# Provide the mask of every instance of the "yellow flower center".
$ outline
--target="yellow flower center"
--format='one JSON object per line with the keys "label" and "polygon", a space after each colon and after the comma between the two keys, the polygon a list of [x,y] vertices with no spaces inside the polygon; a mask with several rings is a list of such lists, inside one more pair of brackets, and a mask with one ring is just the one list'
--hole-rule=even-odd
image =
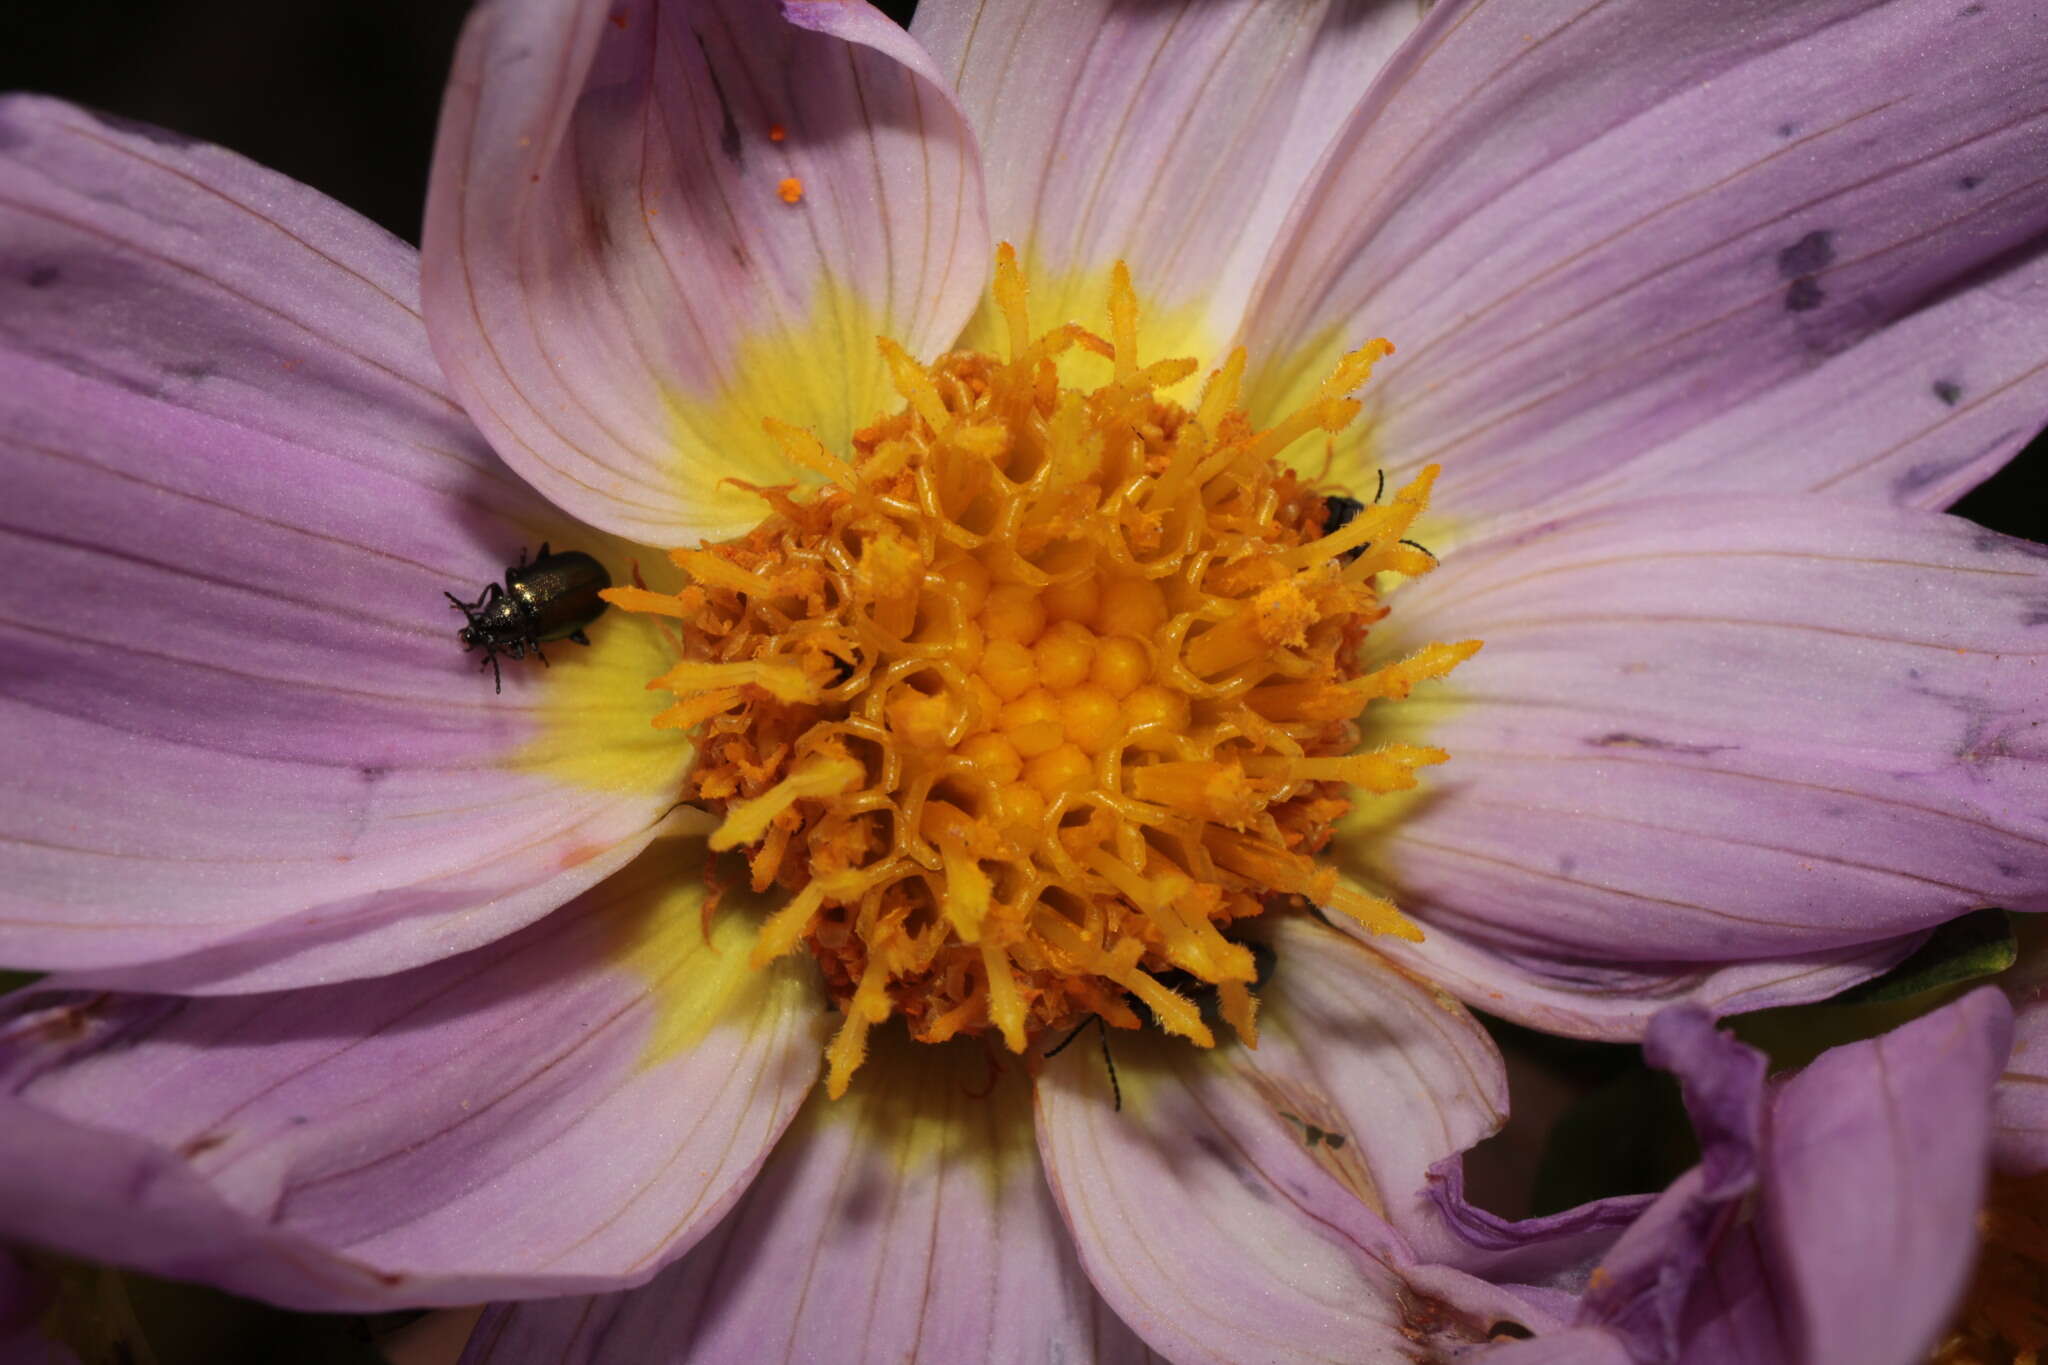
{"label": "yellow flower center", "polygon": [[1954,1328],[1930,1356],[1935,1365],[2038,1365],[2048,1358],[2048,1170],[2025,1178],[1993,1174],[1985,1210],[1979,1215],[1980,1251],[1975,1273]]}
{"label": "yellow flower center", "polygon": [[[995,288],[1010,354],[955,352],[923,367],[887,339],[880,343],[906,407],[855,434],[850,460],[789,425],[767,424],[791,460],[827,480],[820,492],[755,487],[771,515],[743,539],[671,554],[693,581],[677,595],[614,588],[609,601],[674,619],[681,660],[655,683],[679,698],[655,723],[690,731],[699,749],[683,796],[722,817],[712,847],[744,852],[756,890],[780,885],[791,899],[761,927],[755,962],[807,947],[845,1019],[828,1049],[830,1094],[842,1094],[876,1024],[898,1014],[921,1042],[992,1031],[1015,1053],[1095,1015],[1120,1028],[1151,1020],[1206,1047],[1214,1041],[1203,1005],[1254,1041],[1256,958],[1228,929],[1288,900],[1334,907],[1379,933],[1421,937],[1389,902],[1344,884],[1314,861],[1353,795],[1404,790],[1444,751],[1402,743],[1357,753],[1363,708],[1449,671],[1479,644],[1437,645],[1374,671],[1359,662],[1368,629],[1383,616],[1374,575],[1426,573],[1432,556],[1404,538],[1424,506],[1435,468],[1336,527],[1329,501],[1277,458],[1303,437],[1340,430],[1358,414],[1352,393],[1391,347],[1379,340],[1345,358],[1306,407],[1259,431],[1238,405],[1242,351],[1211,375],[1192,411],[1161,396],[1197,370],[1192,358],[1138,363],[1136,299],[1124,268],[1114,272],[1108,341],[1072,323],[1034,336],[1015,255],[1001,250]],[[1058,359],[1075,348],[1106,360],[1109,379],[1092,390],[1061,386]]]}

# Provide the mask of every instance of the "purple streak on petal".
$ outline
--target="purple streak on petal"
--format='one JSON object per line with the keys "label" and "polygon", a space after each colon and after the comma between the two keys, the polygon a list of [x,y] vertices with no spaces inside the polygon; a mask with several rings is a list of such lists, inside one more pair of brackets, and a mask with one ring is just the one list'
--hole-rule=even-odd
{"label": "purple streak on petal", "polygon": [[1441,689],[1404,702],[1394,723],[1453,754],[1421,803],[1377,842],[1340,846],[1339,860],[1424,919],[1534,958],[1618,965],[1776,961],[1898,938],[1980,905],[2048,905],[2048,631],[2048,565],[2035,548],[1953,518],[1831,499],[1728,496],[1640,501],[1582,513],[1448,555],[1443,568],[1397,598],[1384,655],[1395,658],[1426,638],[1483,638],[1487,646]]}
{"label": "purple streak on petal", "polygon": [[[541,922],[475,952],[376,981],[219,999],[18,992],[0,1029],[0,1233],[306,1308],[366,1308],[598,1290],[642,1281],[709,1228],[739,1195],[815,1078],[821,1038],[814,991],[798,972],[740,970],[753,922],[735,905],[706,941],[699,927],[702,864],[665,840],[625,872]],[[672,1035],[678,1010],[704,1009],[703,1031]]]}
{"label": "purple streak on petal", "polygon": [[1847,351],[1833,356],[1641,456],[1603,485],[1590,485],[1568,495],[1573,505],[1608,496],[1617,489],[1722,491],[1747,484],[1797,488],[1930,509],[1946,507],[2002,467],[2039,432],[2048,414],[2048,334],[2042,302],[2048,295],[2048,252],[2037,251],[1995,266]]}
{"label": "purple streak on petal", "polygon": [[1783,1086],[1770,1105],[1771,1141],[1764,1182],[1763,1243],[1773,1273],[1795,1301],[1803,1365],[1872,1365],[1921,1361],[1949,1319],[1970,1273],[1990,1143],[1990,1094],[2011,1043],[2010,1006],[1995,988],[1983,987],[1953,1004],[1875,1039],[1831,1050]]}
{"label": "purple streak on petal", "polygon": [[[760,505],[703,477],[710,465],[769,484],[793,472],[759,425],[767,415],[816,429],[832,445],[894,398],[873,343],[878,330],[926,358],[947,348],[977,303],[990,259],[974,138],[926,56],[901,30],[860,0],[783,7],[754,0],[498,0],[473,14],[457,54],[430,186],[425,234],[425,300],[437,352],[477,420],[513,465],[561,505],[594,524],[666,545],[757,523]],[[840,353],[795,358],[833,372],[782,374],[741,342],[772,343],[779,327],[810,328],[835,336]],[[775,411],[732,413],[724,424],[687,415],[743,381],[775,394]],[[802,181],[801,203],[784,203],[778,188],[786,177]]]}
{"label": "purple streak on petal", "polygon": [[[2037,173],[2048,128],[2048,32],[2025,6],[1874,5],[1845,0],[1640,8],[1576,0],[1441,4],[1385,71],[1343,135],[1268,279],[1250,331],[1255,351],[1334,330],[1348,342],[1384,334],[1401,346],[1368,390],[1373,445],[1397,470],[1442,459],[1441,498],[1463,518],[1519,517],[1581,487],[1656,492],[1656,470],[1633,482],[1631,462],[1750,402],[1777,403],[1788,419],[1815,400],[1790,391],[1819,366],[1846,401],[1875,376],[1907,375],[1935,418],[1937,383],[2018,384],[2034,396],[1991,420],[1993,431],[2038,417],[2048,313],[2009,313],[1987,334],[1967,327],[1985,314],[1956,296],[1988,276],[1993,288],[2032,276],[2048,224],[2048,180]],[[1946,492],[1993,434],[1965,427],[1918,445],[1889,410],[1862,415],[1827,405],[1854,437],[1787,448],[1779,439],[1751,442],[1712,468],[1719,479],[1808,490],[1841,479],[1888,445],[1898,458],[1858,490],[1915,502],[1906,475],[1933,465]],[[1904,324],[1921,344],[1917,370],[1875,339]],[[1300,375],[1273,375],[1255,389],[1262,397],[1311,378],[1318,360],[1303,355]]]}
{"label": "purple streak on petal", "polygon": [[979,1045],[919,1046],[895,1035],[882,1038],[841,1101],[815,1096],[742,1201],[696,1250],[645,1287],[620,1294],[506,1306],[486,1320],[465,1359],[471,1365],[716,1361],[1148,1361],[1154,1358],[1102,1303],[1082,1273],[1044,1182],[1031,1141],[1029,1083],[1018,1068],[995,1078]]}
{"label": "purple streak on petal", "polygon": [[1424,941],[1416,945],[1372,939],[1373,946],[1479,1008],[1533,1028],[1573,1037],[1618,1041],[1638,1040],[1658,1010],[1682,1002],[1699,1003],[1720,1016],[1822,999],[1888,971],[1925,941],[1924,931],[1858,949],[1825,949],[1808,954],[1723,964],[1606,962],[1546,957],[1492,942],[1482,930],[1467,933],[1431,913]]}
{"label": "purple streak on petal", "polygon": [[1995,1094],[1993,1144],[2000,1170],[2022,1176],[2048,1169],[2048,987],[2036,987],[2015,999],[2014,1034],[2011,1050]]}
{"label": "purple streak on petal", "polygon": [[1423,8],[1409,0],[1313,0],[1277,5],[1250,0],[1147,4],[1078,0],[1051,6],[1004,0],[933,0],[917,8],[912,29],[959,92],[989,170],[990,219],[995,237],[1015,243],[1035,270],[1032,305],[1037,316],[1099,325],[1103,304],[1100,273],[1119,258],[1129,265],[1153,325],[1168,329],[1184,318],[1189,332],[1159,340],[1215,345],[1232,334],[1277,232],[1327,146],[1380,67],[1415,26]]}
{"label": "purple streak on petal", "polygon": [[[458,646],[444,589],[472,593],[526,546],[576,532],[497,461],[442,388],[416,310],[411,250],[318,194],[216,149],[117,130],[57,101],[11,97],[0,111],[0,445],[12,484],[0,521],[0,743],[13,756],[0,827],[0,962],[31,968],[103,968],[126,984],[194,989],[274,987],[396,969],[506,933],[576,894],[645,841],[672,788],[594,792],[508,765],[536,737],[525,677],[496,698]],[[147,963],[219,948],[237,960],[152,975]]]}

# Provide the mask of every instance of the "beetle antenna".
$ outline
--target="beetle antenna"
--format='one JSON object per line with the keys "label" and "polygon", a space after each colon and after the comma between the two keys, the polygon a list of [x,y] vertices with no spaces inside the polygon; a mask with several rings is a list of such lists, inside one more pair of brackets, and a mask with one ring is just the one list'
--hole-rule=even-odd
{"label": "beetle antenna", "polygon": [[1098,1016],[1091,1014],[1071,1030],[1061,1042],[1042,1055],[1042,1060],[1050,1060],[1058,1055],[1067,1048],[1087,1025],[1096,1020]]}
{"label": "beetle antenna", "polygon": [[1095,1020],[1101,1026],[1100,1035],[1101,1051],[1112,1087],[1113,1095],[1113,1111],[1121,1113],[1121,1094],[1120,1083],[1109,1045],[1106,1025],[1098,1015]]}
{"label": "beetle antenna", "polygon": [[1402,539],[1397,543],[1415,548],[1427,555],[1434,561],[1438,560],[1437,556],[1425,546],[1411,539]]}

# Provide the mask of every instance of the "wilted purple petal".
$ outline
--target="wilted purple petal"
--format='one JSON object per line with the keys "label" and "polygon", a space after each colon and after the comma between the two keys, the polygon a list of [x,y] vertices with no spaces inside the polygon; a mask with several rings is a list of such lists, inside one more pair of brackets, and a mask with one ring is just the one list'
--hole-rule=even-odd
{"label": "wilted purple petal", "polygon": [[1521,958],[1663,972],[1664,964],[1782,963],[1838,948],[1856,956],[1979,905],[2039,906],[2048,898],[2047,736],[2048,563],[2031,547],[1952,518],[1836,500],[1729,497],[1645,500],[1576,515],[1464,550],[1397,599],[1383,653],[1393,659],[1417,645],[1407,632],[1487,643],[1450,681],[1397,707],[1387,737],[1425,739],[1453,754],[1420,800],[1376,840],[1338,842],[1339,863],[1358,878],[1384,884],[1409,911]]}
{"label": "wilted purple petal", "polygon": [[1796,1308],[1797,1359],[1807,1365],[1873,1365],[1921,1361],[1950,1317],[1971,1270],[1992,1128],[1989,1097],[2012,1038],[2010,1008],[1997,989],[1986,987],[1945,1008],[1877,1038],[1829,1051],[1784,1085],[1772,1101],[1761,1226],[1772,1275]]}
{"label": "wilted purple petal", "polygon": [[897,404],[874,339],[884,333],[926,357],[947,347],[976,304],[991,260],[972,134],[919,46],[861,0],[780,5],[738,0],[496,0],[471,16],[456,59],[428,198],[423,287],[437,353],[474,416],[512,465],[562,506],[596,525],[662,544],[750,529],[763,504],[720,479],[783,483],[796,471],[761,426],[770,415],[813,430],[837,451],[853,428]]}
{"label": "wilted purple petal", "polygon": [[1460,1246],[1445,1249],[1442,1259],[1494,1280],[1522,1285],[1565,1286],[1580,1292],[1595,1261],[1638,1219],[1656,1196],[1645,1194],[1608,1197],[1553,1214],[1512,1221],[1467,1202],[1461,1158],[1447,1158],[1431,1170],[1429,1193]]}
{"label": "wilted purple petal", "polygon": [[1190,353],[1217,364],[1281,225],[1326,147],[1379,68],[1418,22],[1422,7],[1409,0],[1313,0],[1277,5],[1251,0],[1181,4],[1131,4],[1108,0],[932,0],[918,6],[912,29],[958,92],[983,149],[992,234],[1019,247],[1030,278],[1035,316],[1100,325],[1111,264],[1127,261],[1140,294],[1145,359]]}
{"label": "wilted purple petal", "polygon": [[892,1035],[861,1068],[846,1099],[813,1098],[740,1204],[692,1253],[646,1286],[626,1293],[502,1306],[485,1320],[466,1359],[472,1365],[632,1361],[639,1365],[728,1360],[1145,1361],[1153,1358],[1103,1304],[1083,1276],[1044,1181],[1030,1137],[1029,1084],[1015,1068],[998,1076],[980,1047],[918,1047]]}
{"label": "wilted purple petal", "polygon": [[[109,126],[56,101],[17,98],[0,105],[0,442],[13,481],[0,524],[5,652],[0,703],[12,798],[1,804],[0,960],[17,967],[95,969],[102,980],[149,989],[258,989],[393,970],[481,943],[544,914],[632,856],[670,803],[684,753],[652,743],[639,681],[658,669],[654,635],[621,619],[542,686],[515,665],[501,698],[459,647],[445,590],[472,595],[527,547],[580,534],[497,462],[443,390],[415,310],[411,250],[327,199],[223,151]],[[596,676],[629,680],[579,709],[575,762],[560,763],[559,688]],[[624,573],[618,546],[586,541]]]}
{"label": "wilted purple petal", "polygon": [[1582,1302],[1581,1321],[1599,1321],[1622,1335],[1639,1359],[1674,1360],[1682,1338],[1680,1326],[1690,1293],[1736,1213],[1740,1201],[1754,1188],[1759,1171],[1765,1058],[1714,1027],[1710,1014],[1696,1006],[1681,1006],[1658,1015],[1645,1038],[1645,1055],[1651,1064],[1678,1073],[1702,1153],[1701,1162],[1658,1197],[1605,1257]]}
{"label": "wilted purple petal", "polygon": [[1725,1229],[1715,1246],[1714,1254],[1692,1286],[1680,1328],[1678,1365],[1804,1365],[1786,1331],[1788,1307],[1785,1288],[1759,1245],[1757,1224],[1747,1221]]}
{"label": "wilted purple petal", "polygon": [[[1340,139],[1258,304],[1250,331],[1255,357],[1292,340],[1387,335],[1401,348],[1368,390],[1369,435],[1339,474],[1443,461],[1442,505],[1466,520],[1517,516],[1597,482],[1608,496],[1659,491],[1655,469],[1633,480],[1631,461],[1831,362],[1830,392],[1849,397],[1866,382],[1853,358],[1873,338],[1979,283],[2025,288],[2048,221],[2048,181],[2036,173],[2048,128],[2048,33],[2024,5],[1951,6],[1833,0],[1703,6],[1605,5],[1579,0],[1443,3],[1386,70]],[[1919,329],[1919,367],[1880,347],[1867,356],[1877,375],[1908,375],[1926,416],[1902,431],[1886,413],[1837,413],[1859,436],[1804,446],[1788,468],[1782,440],[1755,441],[1711,470],[1716,483],[1811,489],[1847,476],[1880,448],[1898,447],[1894,467],[1857,485],[1901,501],[1919,501],[1926,468],[1949,494],[1989,467],[1984,431],[1959,427],[1942,440],[1913,444],[1918,429],[1949,414],[1935,386],[1966,383],[1979,399],[2004,382],[2032,394],[1992,424],[2026,425],[2015,413],[2048,398],[2048,314],[2037,307],[2009,318],[2029,339],[1971,331],[1967,306]],[[1301,353],[1260,379],[1261,411],[1281,411],[1323,372],[1321,353]]]}
{"label": "wilted purple petal", "polygon": [[822,1036],[816,994],[801,972],[745,965],[758,910],[746,897],[704,933],[700,855],[662,840],[626,870],[539,924],[469,954],[377,981],[223,999],[19,993],[0,1037],[0,1232],[84,1256],[195,1278],[299,1308],[471,1303],[489,1297],[586,1291],[639,1282],[710,1227],[739,1194],[815,1079]]}

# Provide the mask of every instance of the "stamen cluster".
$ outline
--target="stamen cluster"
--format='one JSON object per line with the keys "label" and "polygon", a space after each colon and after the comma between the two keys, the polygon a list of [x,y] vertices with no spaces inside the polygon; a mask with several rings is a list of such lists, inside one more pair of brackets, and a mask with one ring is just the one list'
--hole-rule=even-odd
{"label": "stamen cluster", "polygon": [[[769,424],[791,461],[825,477],[820,492],[755,487],[771,514],[746,537],[672,555],[693,582],[676,596],[619,588],[613,602],[675,620],[682,659],[656,683],[679,699],[656,723],[691,731],[699,749],[684,797],[723,817],[712,846],[744,852],[753,886],[791,894],[760,931],[755,961],[808,947],[845,1019],[828,1050],[830,1092],[840,1094],[865,1053],[869,1029],[896,1013],[923,1042],[994,1030],[1014,1052],[1090,1016],[1136,1028],[1140,1013],[1206,1047],[1214,1038],[1198,1003],[1158,979],[1173,968],[1213,988],[1222,1017],[1253,1040],[1255,957],[1229,930],[1283,898],[1304,897],[1353,915],[1377,932],[1420,937],[1391,904],[1344,886],[1313,860],[1358,789],[1397,791],[1444,752],[1407,744],[1356,753],[1362,709],[1446,672],[1478,645],[1437,646],[1373,672],[1358,663],[1368,629],[1383,616],[1373,575],[1424,573],[1434,561],[1404,537],[1423,507],[1435,469],[1329,534],[1326,500],[1276,457],[1303,436],[1341,429],[1359,410],[1349,395],[1391,347],[1379,341],[1346,358],[1307,407],[1261,432],[1237,405],[1243,352],[1212,374],[1191,411],[1163,396],[1197,369],[1193,359],[1138,364],[1136,299],[1119,267],[1107,341],[1073,324],[1031,334],[1023,279],[1006,249],[995,286],[1010,355],[956,352],[927,367],[882,341],[904,408],[856,434],[848,461],[792,426]],[[1062,385],[1059,361],[1071,351],[1098,356],[1110,377],[1092,390]]]}

